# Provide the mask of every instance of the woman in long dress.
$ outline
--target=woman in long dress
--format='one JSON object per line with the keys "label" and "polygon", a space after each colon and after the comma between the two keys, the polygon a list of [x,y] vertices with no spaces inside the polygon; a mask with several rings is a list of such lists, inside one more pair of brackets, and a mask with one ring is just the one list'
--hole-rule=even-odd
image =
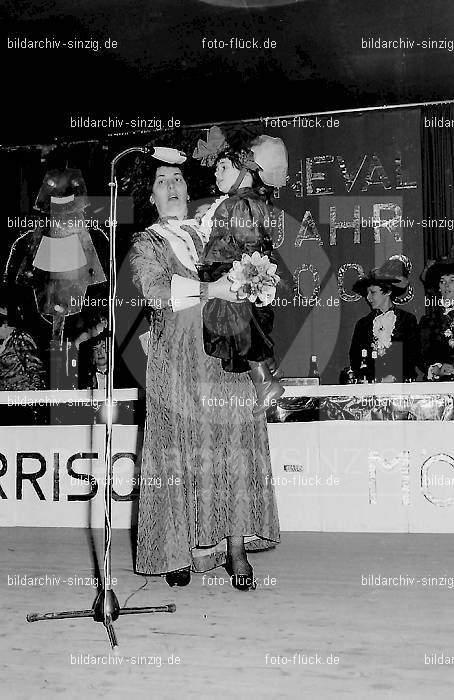
{"label": "woman in long dress", "polygon": [[231,576],[233,585],[242,591],[254,588],[253,573],[245,552],[273,547],[279,540],[279,527],[273,486],[266,424],[264,416],[253,418],[255,392],[248,374],[224,373],[219,360],[206,355],[203,348],[201,305],[208,298],[236,299],[225,276],[213,283],[200,283],[196,265],[204,244],[194,221],[187,225],[187,186],[180,166],[157,161],[150,200],[157,207],[159,222],[134,236],[130,260],[134,283],[147,301],[152,315],[147,362],[146,418],[141,470],[136,571],[148,574],[165,574],[168,585],[187,585],[191,571],[203,572],[223,564]]}

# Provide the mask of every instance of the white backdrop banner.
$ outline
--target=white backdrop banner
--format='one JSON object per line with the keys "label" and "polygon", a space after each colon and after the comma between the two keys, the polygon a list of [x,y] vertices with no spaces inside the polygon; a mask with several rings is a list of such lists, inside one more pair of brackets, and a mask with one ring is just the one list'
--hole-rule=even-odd
{"label": "white backdrop banner", "polygon": [[[415,421],[378,422],[326,421],[322,422],[268,424],[273,472],[282,530],[315,531],[390,532],[454,532],[454,446],[452,438],[453,426],[447,422]],[[0,526],[66,527],[102,527],[104,522],[104,426],[44,426],[0,427]],[[136,426],[115,425],[113,436],[113,528],[129,528],[134,514],[139,483],[140,455],[137,450],[138,430]]]}

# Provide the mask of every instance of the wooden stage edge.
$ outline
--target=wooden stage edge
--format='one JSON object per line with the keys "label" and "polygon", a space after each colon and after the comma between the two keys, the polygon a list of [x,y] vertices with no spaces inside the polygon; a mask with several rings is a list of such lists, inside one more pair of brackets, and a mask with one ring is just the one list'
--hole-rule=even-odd
{"label": "wooden stage edge", "polygon": [[[26,622],[26,613],[90,608],[95,594],[88,533],[85,529],[29,528],[2,528],[0,596],[3,603],[3,619],[0,633],[2,696],[10,698],[117,698],[130,697],[239,698],[447,698],[454,688],[454,563],[452,534],[316,533],[283,533],[281,544],[274,550],[250,556],[259,585],[255,592],[241,593],[231,588],[224,568],[193,576],[190,587],[170,590],[162,577],[141,577],[133,574],[130,531],[115,530],[113,536],[113,584],[121,605],[142,606],[176,602],[175,614],[121,616],[114,625],[120,645],[116,654],[111,653],[103,625],[87,619]],[[101,549],[102,531],[92,532],[97,549]]]}

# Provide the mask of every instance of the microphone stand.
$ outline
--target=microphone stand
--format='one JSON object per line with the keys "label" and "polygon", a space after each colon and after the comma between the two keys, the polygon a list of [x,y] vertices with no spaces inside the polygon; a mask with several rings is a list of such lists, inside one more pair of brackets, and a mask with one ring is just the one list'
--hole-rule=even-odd
{"label": "microphone stand", "polygon": [[112,527],[111,522],[112,500],[112,481],[113,475],[112,452],[113,394],[113,380],[115,333],[115,320],[114,309],[116,290],[116,256],[115,252],[116,232],[116,209],[118,189],[118,184],[115,175],[115,169],[118,162],[123,156],[133,152],[147,153],[148,149],[144,147],[132,147],[124,150],[114,157],[111,163],[110,180],[109,184],[110,193],[109,244],[109,307],[107,352],[108,360],[108,374],[106,398],[107,413],[105,451],[105,485],[104,498],[105,510],[103,576],[102,584],[91,609],[84,610],[43,613],[29,613],[26,618],[28,622],[47,620],[86,617],[93,617],[94,621],[103,623],[112,649],[118,646],[113,623],[120,615],[165,612],[173,613],[177,609],[174,603],[159,606],[120,608],[119,602],[112,588],[111,561]]}

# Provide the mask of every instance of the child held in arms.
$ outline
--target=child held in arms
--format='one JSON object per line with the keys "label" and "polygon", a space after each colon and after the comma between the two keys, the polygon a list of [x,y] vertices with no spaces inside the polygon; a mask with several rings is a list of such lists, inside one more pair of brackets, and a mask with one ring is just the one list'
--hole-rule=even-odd
{"label": "child held in arms", "polygon": [[282,140],[264,135],[257,137],[245,147],[229,145],[218,127],[211,127],[206,142],[199,140],[193,157],[200,160],[202,165],[215,166],[216,186],[224,194],[210,206],[204,205],[196,214],[207,242],[199,266],[199,275],[203,282],[214,282],[227,272],[233,283],[232,291],[238,291],[238,298],[247,300],[240,304],[217,299],[208,300],[203,307],[203,323],[204,347],[207,354],[221,359],[224,371],[237,373],[249,371],[257,393],[257,401],[253,411],[254,416],[261,414],[282,395],[284,390],[279,381],[281,374],[274,359],[273,342],[270,336],[273,326],[274,314],[270,305],[274,297],[279,276],[275,275],[276,266],[272,261],[273,244],[271,235],[277,221],[273,213],[270,194],[274,188],[285,185],[287,174],[287,153]]}

